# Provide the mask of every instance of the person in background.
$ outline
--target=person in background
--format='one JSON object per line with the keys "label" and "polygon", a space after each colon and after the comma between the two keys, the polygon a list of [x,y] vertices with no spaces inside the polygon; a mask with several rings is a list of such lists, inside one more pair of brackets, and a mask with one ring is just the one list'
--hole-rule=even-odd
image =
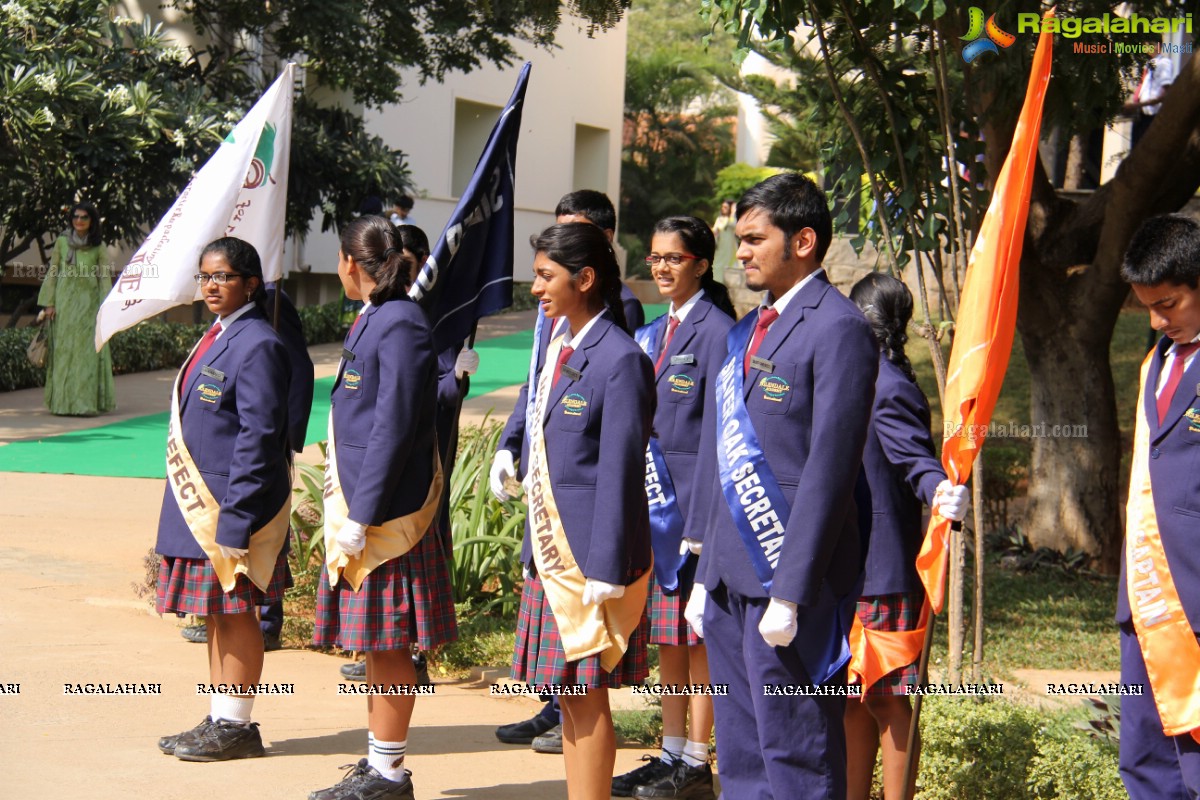
{"label": "person in background", "polygon": [[[725,358],[727,336],[735,315],[726,287],[714,280],[711,268],[715,242],[708,224],[694,216],[675,216],[661,220],[655,225],[647,263],[662,295],[670,301],[668,314],[635,332],[635,339],[655,364],[657,407],[648,455],[654,468],[647,467],[647,498],[651,508],[651,534],[655,559],[655,574],[650,592],[651,643],[659,646],[660,681],[666,685],[709,685],[707,657],[703,641],[683,618],[684,605],[692,590],[701,544],[686,533],[704,523],[686,518],[695,488],[697,450],[705,422],[703,401],[709,367]],[[661,757],[645,756],[646,764],[613,779],[614,796],[713,800],[713,778],[708,759],[713,720],[711,696],[663,696],[662,701],[663,741]]]}
{"label": "person in background", "polygon": [[736,265],[737,238],[735,232],[736,219],[734,215],[736,201],[730,197],[722,201],[720,212],[712,228],[712,232],[716,241],[716,246],[713,262],[713,271],[715,280],[724,284],[726,269]]}
{"label": "person in background", "polygon": [[402,195],[395,201],[389,218],[393,225],[399,226],[416,224],[415,220],[412,216],[412,210],[414,206],[414,199],[410,196],[406,195]]}
{"label": "person in background", "polygon": [[[943,517],[957,522],[965,517],[969,500],[966,486],[951,485],[935,454],[930,428],[930,410],[904,350],[913,307],[912,295],[904,283],[884,273],[870,273],[852,287],[849,298],[862,310],[881,348],[872,417],[863,459],[870,501],[860,498],[865,513],[859,519],[868,526],[865,584],[856,608],[860,624],[871,631],[900,632],[918,629],[925,593],[914,564],[923,539],[922,503],[935,509]],[[848,699],[845,717],[849,800],[869,800],[877,752],[882,745],[882,773],[885,800],[906,800],[903,778],[908,747],[920,748],[907,740],[912,711],[905,687],[919,682],[918,659],[888,672],[863,693],[862,700]],[[909,789],[915,786],[916,773],[914,769]]]}
{"label": "person in background", "polygon": [[[529,397],[529,385],[527,380],[521,388],[513,411],[506,423],[490,472],[490,482],[493,493],[501,503],[510,498],[504,487],[506,481],[523,477],[523,470],[518,474],[516,463],[527,463],[525,418]],[[555,754],[562,753],[562,730],[558,703],[555,698],[544,698],[544,707],[531,719],[500,726],[496,729],[496,737],[503,743],[531,744],[536,751]],[[556,223],[588,222],[602,229],[611,244],[615,234],[616,212],[611,200],[604,193],[594,190],[580,190],[563,195],[556,207]],[[546,350],[552,338],[562,333],[565,320],[547,321],[542,327],[541,338],[534,343],[534,351],[531,356],[535,363],[534,380],[544,364]],[[635,330],[644,324],[644,308],[624,282],[620,282],[620,296],[629,330]]]}
{"label": "person in background", "polygon": [[82,201],[73,205],[69,213],[70,229],[57,238],[52,249],[50,268],[39,291],[38,304],[43,307],[42,317],[51,328],[44,397],[51,414],[63,416],[94,416],[111,411],[116,407],[110,348],[107,342],[98,353],[95,347],[95,322],[99,307],[111,289],[110,264],[102,239],[101,220],[94,205]]}

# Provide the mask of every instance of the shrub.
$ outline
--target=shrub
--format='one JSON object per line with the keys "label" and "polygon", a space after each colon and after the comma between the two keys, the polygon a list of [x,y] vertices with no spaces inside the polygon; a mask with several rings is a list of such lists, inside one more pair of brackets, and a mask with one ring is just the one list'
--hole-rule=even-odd
{"label": "shrub", "polygon": [[926,699],[921,717],[922,745],[919,774],[919,797],[923,800],[959,800],[963,798],[987,798],[991,800],[1023,800],[1027,799],[1026,777],[1035,754],[1039,720],[1034,711],[1005,700],[967,700],[930,697]]}
{"label": "shrub", "polygon": [[26,358],[26,350],[35,333],[35,329],[30,327],[11,329],[0,329],[0,391],[8,391],[45,385],[45,369],[33,367]]}
{"label": "shrub", "polygon": [[1039,800],[1121,800],[1127,796],[1119,775],[1117,750],[1112,746],[1082,735],[1047,734],[1038,737],[1036,755],[1030,764],[1027,782],[1030,797]]}

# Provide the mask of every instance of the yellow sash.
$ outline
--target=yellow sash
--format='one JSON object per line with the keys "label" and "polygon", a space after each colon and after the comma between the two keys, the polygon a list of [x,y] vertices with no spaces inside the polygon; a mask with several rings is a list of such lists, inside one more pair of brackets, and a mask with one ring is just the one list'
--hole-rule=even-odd
{"label": "yellow sash", "polygon": [[1133,623],[1165,735],[1189,734],[1200,742],[1200,645],[1185,614],[1171,575],[1157,523],[1148,464],[1150,447],[1145,405],[1148,371],[1154,355],[1153,350],[1142,364],[1128,502],[1125,551],[1128,599]]}
{"label": "yellow sash", "polygon": [[443,475],[436,442],[433,451],[434,476],[423,505],[416,511],[376,526],[368,526],[365,549],[352,558],[341,551],[336,541],[336,534],[348,520],[348,506],[341,488],[337,467],[333,421],[331,409],[328,426],[328,442],[324,492],[324,537],[326,552],[326,564],[331,586],[336,586],[340,576],[345,578],[354,591],[358,591],[367,575],[379,565],[409,552],[422,538],[431,524],[439,509],[443,485]]}
{"label": "yellow sash", "polygon": [[608,673],[619,663],[627,649],[629,636],[634,632],[646,607],[650,569],[626,588],[623,597],[610,599],[598,605],[583,605],[582,597],[586,579],[574,558],[558,511],[548,473],[543,426],[546,405],[552,385],[553,365],[557,363],[562,343],[561,335],[551,343],[538,383],[533,419],[527,421],[527,429],[530,433],[529,516],[535,563],[561,637],[566,661],[575,661],[597,653],[601,653],[601,666]]}
{"label": "yellow sash", "polygon": [[238,574],[245,574],[260,590],[265,591],[273,574],[279,554],[285,544],[289,526],[291,505],[289,497],[272,520],[250,536],[248,555],[238,559],[225,558],[215,540],[220,509],[218,501],[208,489],[187,448],[181,433],[180,412],[180,383],[195,352],[195,347],[177,375],[171,395],[171,407],[167,440],[166,466],[168,482],[185,522],[212,565],[225,592],[233,591]]}

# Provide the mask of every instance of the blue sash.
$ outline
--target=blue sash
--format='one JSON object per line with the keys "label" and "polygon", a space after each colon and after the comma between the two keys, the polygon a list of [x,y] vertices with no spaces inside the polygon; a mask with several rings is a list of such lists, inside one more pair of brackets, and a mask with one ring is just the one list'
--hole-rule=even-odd
{"label": "blue sash", "polygon": [[[674,591],[679,587],[678,574],[687,560],[688,553],[680,554],[679,550],[684,531],[684,521],[670,474],[657,437],[650,436],[646,452],[646,464],[645,487],[649,509],[655,578],[664,591]],[[651,323],[640,328],[635,333],[635,340],[653,361],[657,359],[657,348],[666,315],[662,315]]]}
{"label": "blue sash", "polygon": [[[727,338],[728,356],[718,376],[716,409],[718,438],[717,457],[720,482],[732,519],[763,589],[770,595],[774,572],[782,550],[785,529],[790,516],[790,507],[764,455],[744,402],[744,364],[747,347],[757,320],[757,314],[749,314],[730,330]],[[838,600],[827,584],[822,584],[816,604],[798,610],[798,630],[793,643],[813,684],[825,684],[850,658],[847,636],[853,619],[857,591]]]}
{"label": "blue sash", "polygon": [[541,336],[545,319],[544,309],[539,302],[535,325],[533,343],[528,371],[527,386],[527,402],[525,412],[525,420],[524,435],[527,448],[530,444],[528,429],[530,422],[533,418],[536,397],[537,377],[537,361],[541,343]]}

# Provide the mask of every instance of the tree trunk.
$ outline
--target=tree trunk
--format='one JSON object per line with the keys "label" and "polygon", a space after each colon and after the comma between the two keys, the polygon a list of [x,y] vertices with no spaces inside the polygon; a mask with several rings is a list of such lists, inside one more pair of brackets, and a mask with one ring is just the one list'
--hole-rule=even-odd
{"label": "tree trunk", "polygon": [[[1107,357],[1112,326],[1095,319],[1094,324],[1076,326],[1047,318],[1019,325],[1030,372],[1030,413],[1032,449],[1028,481],[1028,502],[1023,529],[1033,547],[1047,546],[1062,552],[1071,547],[1096,555],[1101,571],[1116,573],[1121,539],[1119,509],[1126,488],[1118,484],[1122,447],[1116,415],[1114,385]],[[1022,317],[1043,313],[1040,306],[1022,310]]]}

